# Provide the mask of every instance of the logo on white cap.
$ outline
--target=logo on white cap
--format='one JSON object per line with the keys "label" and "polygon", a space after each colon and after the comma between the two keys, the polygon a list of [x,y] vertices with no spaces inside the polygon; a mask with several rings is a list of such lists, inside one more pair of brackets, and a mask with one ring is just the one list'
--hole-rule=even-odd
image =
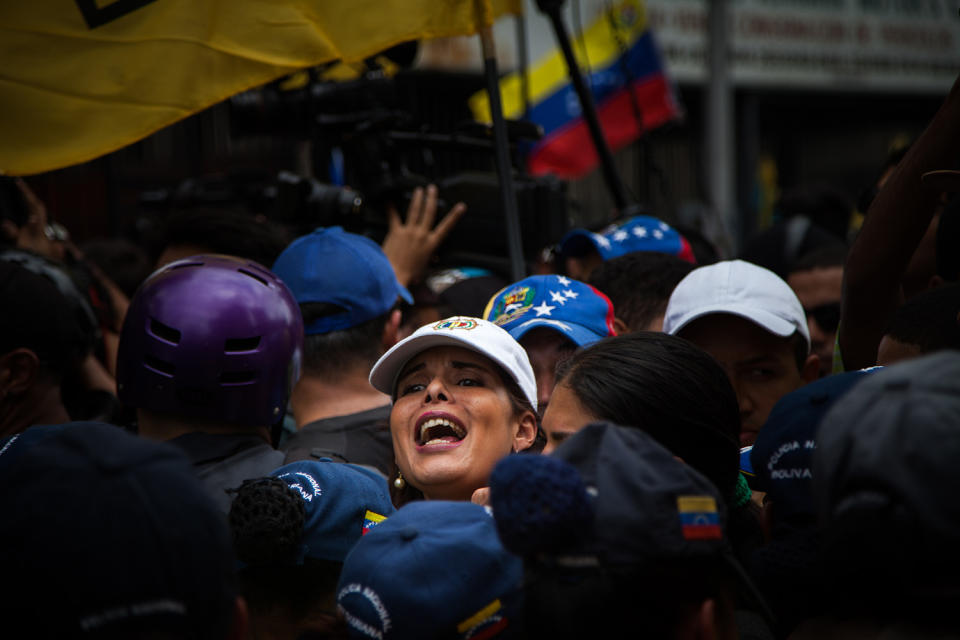
{"label": "logo on white cap", "polygon": [[471,330],[477,327],[478,325],[475,320],[468,318],[457,317],[441,321],[433,325],[432,329],[437,330]]}

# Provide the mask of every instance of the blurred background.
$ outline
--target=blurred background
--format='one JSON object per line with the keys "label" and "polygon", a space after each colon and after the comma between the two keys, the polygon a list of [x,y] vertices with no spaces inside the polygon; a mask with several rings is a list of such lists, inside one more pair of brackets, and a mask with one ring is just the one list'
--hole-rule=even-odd
{"label": "blurred background", "polygon": [[[632,4],[644,13],[644,28],[653,34],[676,108],[672,116],[614,152],[614,163],[632,199],[648,212],[682,228],[696,229],[730,256],[750,237],[779,220],[784,194],[813,192],[841,210],[862,207],[890,154],[905,147],[933,115],[960,70],[960,20],[957,2],[934,0],[651,0]],[[26,177],[28,183],[78,244],[97,237],[127,237],[143,245],[168,213],[186,205],[234,207],[304,228],[339,223],[376,237],[384,232],[384,203],[400,201],[417,183],[438,182],[446,206],[464,198],[472,209],[450,241],[452,247],[487,253],[504,250],[489,133],[477,124],[469,99],[485,88],[479,39],[468,36],[406,43],[353,66],[327,63],[232,97],[126,147],[82,164]],[[525,251],[529,257],[573,226],[600,227],[616,218],[614,203],[597,166],[578,176],[533,175],[524,159],[537,135],[519,125],[511,129]],[[503,15],[493,26],[499,70],[504,76],[525,66],[531,70],[557,50],[552,26],[531,0],[525,0],[523,16]],[[564,2],[561,10],[590,83],[602,81],[603,60],[591,60],[581,37],[611,9],[611,2],[579,0]],[[631,45],[629,33],[617,45],[624,53]]]}

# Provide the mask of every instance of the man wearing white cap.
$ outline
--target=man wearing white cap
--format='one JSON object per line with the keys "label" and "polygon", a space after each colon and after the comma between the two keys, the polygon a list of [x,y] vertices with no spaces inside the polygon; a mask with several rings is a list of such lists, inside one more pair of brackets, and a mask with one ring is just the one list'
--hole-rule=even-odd
{"label": "man wearing white cap", "polygon": [[741,445],[752,444],[776,402],[784,395],[816,379],[819,372],[819,357],[810,353],[810,337],[804,310],[788,284],[771,271],[741,260],[731,260],[695,269],[678,284],[669,300],[664,321],[664,331],[688,339],[714,357],[725,370],[738,397],[741,421]]}

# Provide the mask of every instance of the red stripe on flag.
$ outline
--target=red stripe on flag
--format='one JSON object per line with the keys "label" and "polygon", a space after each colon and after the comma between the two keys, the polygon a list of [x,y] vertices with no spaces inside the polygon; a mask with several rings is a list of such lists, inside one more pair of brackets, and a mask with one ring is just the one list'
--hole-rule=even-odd
{"label": "red stripe on flag", "polygon": [[508,621],[506,618],[502,618],[488,627],[482,630],[475,635],[471,636],[472,640],[486,640],[497,635],[508,626]]}
{"label": "red stripe on flag", "polygon": [[689,540],[700,539],[722,539],[722,529],[719,525],[695,524],[697,525],[686,525],[682,526],[682,531],[684,538]]}
{"label": "red stripe on flag", "polygon": [[[638,128],[637,118],[629,92],[626,88],[612,95],[598,107],[598,117],[611,150],[616,150],[635,140],[643,132],[656,127],[676,117],[679,111],[666,79],[662,74],[655,74],[633,84],[633,91],[642,113],[642,130]],[[536,147],[529,157],[528,166],[530,173],[536,175],[552,173],[564,178],[575,178],[586,174],[597,165],[598,159],[585,121],[580,117],[551,134]]]}

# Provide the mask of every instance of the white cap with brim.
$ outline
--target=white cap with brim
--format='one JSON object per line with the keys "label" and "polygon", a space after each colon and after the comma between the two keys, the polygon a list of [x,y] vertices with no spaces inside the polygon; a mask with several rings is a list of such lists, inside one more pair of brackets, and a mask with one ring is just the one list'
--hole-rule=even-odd
{"label": "white cap with brim", "polygon": [[423,326],[408,337],[396,344],[380,358],[370,371],[369,381],[374,388],[392,396],[399,375],[406,364],[419,353],[436,346],[453,346],[469,349],[487,357],[502,368],[519,386],[524,395],[533,407],[537,409],[537,392],[534,374],[526,353],[520,344],[505,330],[491,322],[477,318],[457,316]]}
{"label": "white cap with brim", "polygon": [[730,260],[698,268],[687,275],[675,288],[669,300],[664,319],[663,332],[675,335],[694,320],[711,314],[732,314],[752,322],[772,334],[783,337],[799,332],[810,347],[809,331],[804,310],[796,295],[786,282],[774,273],[762,267],[740,260]]}

